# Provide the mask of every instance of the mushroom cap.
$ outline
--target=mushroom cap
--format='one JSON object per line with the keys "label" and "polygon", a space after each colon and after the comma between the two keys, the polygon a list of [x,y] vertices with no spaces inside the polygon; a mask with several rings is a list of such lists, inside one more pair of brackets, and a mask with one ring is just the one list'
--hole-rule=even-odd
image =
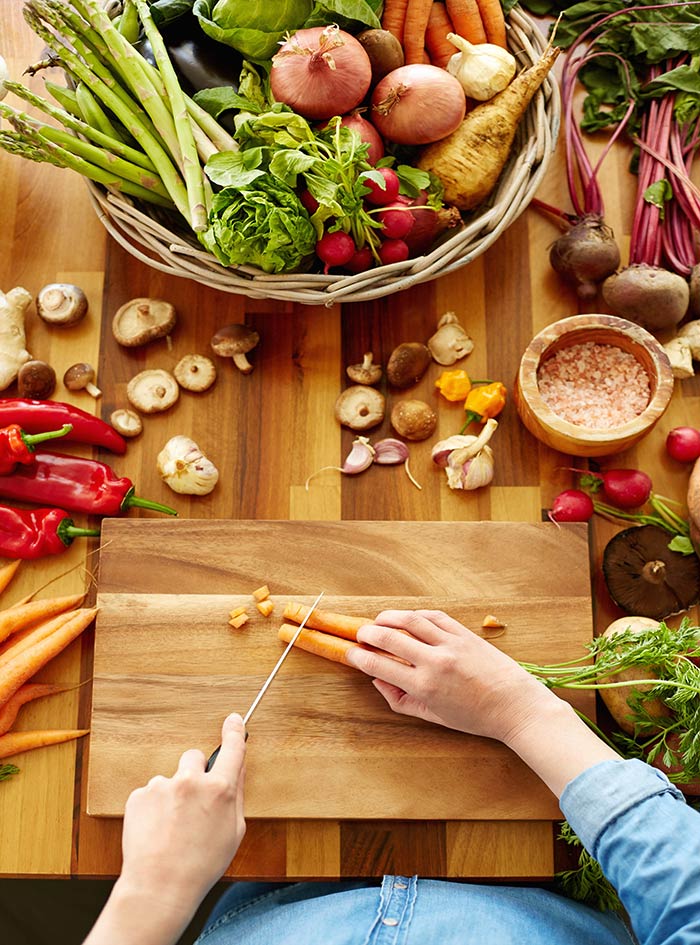
{"label": "mushroom cap", "polygon": [[174,377],[167,371],[160,369],[150,369],[139,373],[129,381],[126,392],[128,400],[135,408],[143,413],[150,414],[166,410],[178,400],[179,394],[179,387]]}
{"label": "mushroom cap", "polygon": [[66,370],[63,377],[63,384],[70,390],[80,390],[85,388],[87,384],[93,381],[95,377],[95,372],[93,367],[85,362],[81,362],[73,365]]}
{"label": "mushroom cap", "polygon": [[668,531],[655,525],[643,525],[625,529],[612,538],[606,546],[603,558],[603,572],[608,590],[614,602],[626,612],[659,620],[669,615],[681,612],[700,600],[700,562],[696,555],[685,555],[668,549],[670,538]]}
{"label": "mushroom cap", "polygon": [[371,385],[375,384],[381,379],[382,373],[382,369],[380,365],[373,363],[373,356],[371,352],[366,352],[363,358],[363,362],[350,365],[346,368],[346,372],[349,379],[358,384]]}
{"label": "mushroom cap", "polygon": [[447,312],[438,320],[437,331],[429,338],[427,345],[434,361],[444,366],[448,366],[469,355],[474,347],[473,341],[459,322],[454,312]]}
{"label": "mushroom cap", "polygon": [[140,297],[124,303],[115,313],[112,323],[112,329],[115,340],[121,345],[129,347],[139,346],[169,334],[175,326],[177,319],[176,310],[172,304],[164,300]]}
{"label": "mushroom cap", "polygon": [[122,436],[131,438],[139,435],[143,429],[143,424],[141,418],[136,412],[126,408],[120,408],[113,411],[110,417],[110,423]]}
{"label": "mushroom cap", "polygon": [[223,356],[233,356],[237,354],[245,354],[254,348],[259,343],[259,333],[244,324],[230,324],[221,328],[212,336],[211,347],[216,354]]}
{"label": "mushroom cap", "polygon": [[406,388],[416,383],[424,374],[431,362],[430,352],[426,345],[416,342],[398,344],[391,354],[387,366],[387,378],[390,384],[399,388]]}
{"label": "mushroom cap", "polygon": [[174,376],[181,387],[194,392],[202,392],[212,386],[216,378],[216,367],[210,358],[196,354],[191,354],[183,356],[174,369]]}
{"label": "mushroom cap", "polygon": [[38,360],[29,360],[21,366],[17,375],[17,389],[20,397],[29,399],[42,400],[49,398],[56,388],[56,375],[54,369],[44,361]]}
{"label": "mushroom cap", "polygon": [[46,322],[53,325],[68,326],[74,325],[83,319],[88,309],[88,302],[83,290],[77,285],[65,283],[51,283],[43,287],[39,292],[36,299],[36,307],[38,315]]}
{"label": "mushroom cap", "polygon": [[416,441],[427,439],[435,431],[438,420],[438,416],[431,406],[422,400],[400,400],[393,408],[391,414],[391,423],[397,433],[406,439]]}
{"label": "mushroom cap", "polygon": [[358,431],[365,430],[375,426],[382,422],[385,412],[385,399],[383,394],[372,387],[361,385],[350,386],[340,394],[335,403],[335,417],[343,425]]}

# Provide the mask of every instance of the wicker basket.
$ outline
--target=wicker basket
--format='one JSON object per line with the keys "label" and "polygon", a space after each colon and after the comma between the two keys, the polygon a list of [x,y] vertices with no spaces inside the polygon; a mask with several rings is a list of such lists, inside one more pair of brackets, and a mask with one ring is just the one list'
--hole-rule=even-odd
{"label": "wicker basket", "polygon": [[[356,275],[299,273],[271,275],[251,266],[225,267],[211,254],[205,250],[189,230],[172,231],[172,217],[149,205],[139,204],[126,196],[109,193],[88,181],[90,196],[98,216],[112,237],[128,252],[148,265],[171,275],[190,279],[219,290],[253,297],[329,306],[336,302],[356,302],[379,298],[441,276],[466,265],[489,248],[528,205],[544,175],[555,146],[559,125],[561,107],[557,83],[549,78],[536,95],[518,129],[511,158],[489,200],[471,214],[465,214],[463,226],[456,231],[447,231],[429,253],[398,263],[378,267]],[[509,45],[520,66],[525,68],[538,60],[546,45],[545,39],[531,19],[515,9],[509,16]]]}

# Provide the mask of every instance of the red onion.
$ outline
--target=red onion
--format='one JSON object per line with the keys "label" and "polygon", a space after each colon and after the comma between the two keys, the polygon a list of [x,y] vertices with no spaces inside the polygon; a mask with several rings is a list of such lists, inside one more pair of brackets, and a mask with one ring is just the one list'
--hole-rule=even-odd
{"label": "red onion", "polygon": [[400,144],[415,145],[427,144],[446,137],[460,125],[466,113],[466,100],[464,92],[458,80],[444,69],[425,64],[411,64],[392,71],[377,84],[372,95],[372,122],[384,138]]}
{"label": "red onion", "polygon": [[334,26],[298,30],[273,57],[270,78],[272,94],[276,100],[288,105],[304,117],[312,120],[325,119],[348,112],[361,102],[368,90],[371,80],[371,63],[365,50],[354,37]]}
{"label": "red onion", "polygon": [[367,162],[373,165],[384,156],[385,151],[382,139],[375,127],[361,115],[359,111],[355,111],[342,117],[341,124],[358,132],[363,142],[369,144],[369,151],[367,157]]}

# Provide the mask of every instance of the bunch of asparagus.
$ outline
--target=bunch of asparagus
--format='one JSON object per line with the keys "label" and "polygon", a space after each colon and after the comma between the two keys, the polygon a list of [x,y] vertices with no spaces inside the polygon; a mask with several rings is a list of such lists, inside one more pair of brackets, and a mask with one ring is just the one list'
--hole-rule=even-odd
{"label": "bunch of asparagus", "polygon": [[[161,36],[152,17],[147,0],[124,0],[122,16],[113,22],[97,0],[28,0],[24,8],[25,20],[51,51],[49,57],[28,70],[33,73],[47,66],[59,66],[71,80],[71,88],[45,83],[58,106],[27,89],[23,84],[5,79],[3,87],[60,124],[55,126],[0,102],[0,114],[9,121],[14,131],[0,131],[0,148],[29,159],[70,168],[113,191],[163,206],[175,207],[197,234],[207,230],[211,190],[202,168],[210,156],[220,151],[237,150],[237,144],[216,120],[183,93]],[[147,62],[131,44],[139,31],[139,21],[152,48],[156,67]]]}

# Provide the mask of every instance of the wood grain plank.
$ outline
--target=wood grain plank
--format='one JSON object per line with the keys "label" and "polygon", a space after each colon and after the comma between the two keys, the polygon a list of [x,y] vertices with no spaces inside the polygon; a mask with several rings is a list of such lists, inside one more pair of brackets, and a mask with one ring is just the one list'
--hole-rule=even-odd
{"label": "wood grain plank", "polygon": [[511,879],[526,878],[531,880],[538,876],[544,879],[551,877],[553,869],[552,826],[549,822],[522,821],[510,821],[498,835],[494,835],[490,823],[478,822],[467,823],[451,821],[446,826],[447,877],[461,877],[467,874],[480,879]]}

